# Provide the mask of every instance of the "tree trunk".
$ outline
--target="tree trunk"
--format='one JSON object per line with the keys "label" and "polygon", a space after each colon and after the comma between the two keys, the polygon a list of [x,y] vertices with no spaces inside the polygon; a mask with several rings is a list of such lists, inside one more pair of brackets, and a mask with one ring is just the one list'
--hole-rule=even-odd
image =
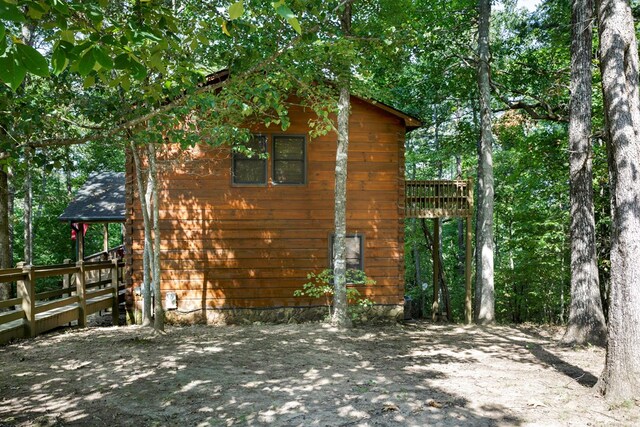
{"label": "tree trunk", "polygon": [[493,140],[492,131],[490,80],[489,28],[491,11],[490,0],[479,0],[478,57],[478,84],[480,97],[481,135],[479,150],[478,177],[478,194],[476,248],[477,263],[476,282],[476,323],[481,324],[489,324],[495,322],[494,271],[493,216],[494,198],[494,187],[492,149]]}
{"label": "tree trunk", "polygon": [[[8,174],[0,167],[0,269],[9,268],[11,267],[10,244],[10,234],[9,223],[10,219],[9,212],[9,191]],[[0,301],[11,298],[11,283],[0,283]]]}
{"label": "tree trunk", "polygon": [[[445,312],[447,321],[453,321],[450,293],[444,274],[444,260],[442,254],[442,250],[438,252],[440,267],[438,270],[438,277],[437,279],[442,293],[443,305],[443,311]],[[423,217],[421,220],[421,226],[426,243],[429,250],[434,254],[434,244],[436,243],[427,225],[426,221]]]}
{"label": "tree trunk", "polygon": [[149,209],[144,189],[143,176],[138,149],[132,139],[130,145],[135,166],[136,179],[138,190],[138,196],[140,200],[143,219],[144,233],[143,262],[143,284],[142,288],[143,302],[143,326],[149,326],[152,324],[151,307],[151,258],[150,253],[152,249],[151,228],[151,222],[149,216]]}
{"label": "tree trunk", "polygon": [[638,86],[638,52],[633,19],[628,0],[601,0],[598,4],[598,18],[600,34],[600,45],[599,52],[604,98],[604,104],[610,143],[612,183],[611,187],[613,204],[611,261],[611,283],[607,350],[605,368],[596,387],[610,400],[617,401],[634,399],[640,396],[640,358],[638,354],[640,343],[640,177],[640,101]]}
{"label": "tree trunk", "polygon": [[161,246],[159,223],[159,200],[157,184],[156,152],[154,143],[148,143],[148,149],[149,171],[149,182],[151,183],[153,212],[153,242],[152,261],[151,263],[153,271],[152,278],[153,279],[154,299],[155,303],[154,308],[154,329],[157,331],[164,331],[164,310],[162,305],[161,282],[160,250]]}
{"label": "tree trunk", "polygon": [[25,150],[25,164],[24,199],[24,261],[25,265],[32,265],[33,261],[33,224],[32,222],[33,216],[32,212],[33,208],[33,201],[31,169],[31,155],[32,157],[31,149],[27,147]]}
{"label": "tree trunk", "polygon": [[[458,248],[457,267],[457,272],[459,277],[464,277],[465,263],[466,259],[465,238],[465,232],[464,228],[465,222],[464,218],[457,218],[457,244]],[[455,155],[456,163],[456,180],[462,180],[462,160],[460,155]]]}
{"label": "tree trunk", "polygon": [[[350,61],[344,60],[342,66],[342,75],[339,80],[340,92],[338,106],[338,131],[335,174],[335,193],[334,224],[335,228],[333,269],[334,281],[333,312],[331,322],[335,325],[342,327],[348,327],[352,325],[348,315],[348,302],[346,296],[346,203],[347,169],[349,134],[350,97]],[[351,26],[351,1],[346,1],[341,19],[342,30],[345,36],[349,35]]]}
{"label": "tree trunk", "polygon": [[593,4],[592,0],[574,0],[572,10],[572,35],[571,94],[569,124],[569,153],[571,220],[570,228],[571,244],[571,302],[567,329],[562,339],[562,343],[583,345],[589,343],[604,346],[606,342],[606,323],[602,309],[595,242],[595,222],[593,201],[591,143],[592,78],[591,65]]}

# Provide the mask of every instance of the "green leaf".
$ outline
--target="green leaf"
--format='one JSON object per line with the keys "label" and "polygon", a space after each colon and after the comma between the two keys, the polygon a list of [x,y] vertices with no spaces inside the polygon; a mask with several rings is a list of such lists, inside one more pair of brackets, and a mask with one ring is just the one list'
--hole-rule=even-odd
{"label": "green leaf", "polygon": [[95,84],[95,77],[92,75],[90,75],[86,77],[83,82],[83,88],[87,89]]}
{"label": "green leaf", "polygon": [[59,12],[64,15],[69,15],[69,9],[66,3],[62,0],[53,0],[53,8]]}
{"label": "green leaf", "polygon": [[244,9],[243,2],[242,0],[236,2],[229,6],[228,10],[229,16],[231,20],[234,20],[240,17],[244,13]]}
{"label": "green leaf", "polygon": [[113,68],[114,66],[113,60],[99,47],[97,46],[93,48],[93,54],[96,61],[104,68],[109,70]]}
{"label": "green leaf", "polygon": [[281,16],[286,19],[294,18],[296,17],[292,10],[287,6],[284,3],[276,7],[276,12]]}
{"label": "green leaf", "polygon": [[300,24],[297,18],[295,17],[291,17],[293,18],[288,18],[287,21],[294,29],[297,33],[301,35],[302,32]]}
{"label": "green leaf", "polygon": [[30,2],[27,2],[27,12],[28,16],[36,20],[37,20],[41,19],[43,15],[47,13],[47,10],[37,3],[32,1],[28,1]]}
{"label": "green leaf", "polygon": [[129,57],[130,60],[128,69],[131,71],[131,74],[135,79],[140,81],[144,80],[147,76],[147,69],[135,56],[131,55]]}
{"label": "green leaf", "polygon": [[49,74],[49,70],[47,60],[35,49],[27,45],[21,44],[15,44],[16,52],[16,57],[19,63],[31,73],[42,77],[47,77]]}
{"label": "green leaf", "polygon": [[125,91],[127,91],[130,89],[131,83],[130,79],[128,75],[123,75],[125,76],[122,76],[120,84]]}
{"label": "green leaf", "polygon": [[158,51],[150,57],[149,61],[152,66],[158,70],[164,70],[165,66],[164,67],[163,57],[163,53],[162,51]]}
{"label": "green leaf", "polygon": [[114,64],[114,68],[120,70],[124,70],[128,68],[130,64],[130,62],[129,55],[125,53],[122,53],[115,58]]}
{"label": "green leaf", "polygon": [[25,16],[16,5],[9,3],[4,0],[0,0],[0,16],[5,20],[16,22],[25,22]]}
{"label": "green leaf", "polygon": [[53,74],[58,75],[64,71],[70,62],[66,56],[63,48],[56,48],[53,53],[51,58],[53,69]]}
{"label": "green leaf", "polygon": [[18,88],[24,79],[27,72],[26,68],[19,64],[14,56],[10,52],[5,55],[0,57],[0,79],[8,85],[14,91]]}
{"label": "green leaf", "polygon": [[93,48],[90,48],[85,52],[81,58],[78,66],[78,70],[81,76],[86,76],[92,71],[96,61],[93,52]]}
{"label": "green leaf", "polygon": [[228,30],[227,27],[227,22],[225,21],[223,21],[221,26],[222,28],[223,33],[228,36],[231,37],[231,35]]}
{"label": "green leaf", "polygon": [[6,30],[4,25],[0,21],[0,39],[4,38],[5,36]]}
{"label": "green leaf", "polygon": [[73,31],[69,30],[65,30],[60,32],[60,39],[73,44],[75,41],[75,35]]}

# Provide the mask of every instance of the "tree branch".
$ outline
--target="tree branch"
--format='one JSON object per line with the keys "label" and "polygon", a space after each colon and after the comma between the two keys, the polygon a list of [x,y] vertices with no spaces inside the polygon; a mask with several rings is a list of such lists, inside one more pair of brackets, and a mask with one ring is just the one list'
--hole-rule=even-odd
{"label": "tree branch", "polygon": [[[498,85],[494,82],[490,81],[491,86],[497,98],[501,100],[507,107],[507,109],[499,110],[494,111],[519,110],[524,110],[533,120],[545,120],[557,122],[568,123],[568,117],[557,113],[558,108],[554,108],[550,105],[541,101],[539,101],[534,104],[530,104],[520,100],[516,101],[512,101],[505,96],[499,89]],[[545,113],[540,113],[537,109],[544,109]]]}

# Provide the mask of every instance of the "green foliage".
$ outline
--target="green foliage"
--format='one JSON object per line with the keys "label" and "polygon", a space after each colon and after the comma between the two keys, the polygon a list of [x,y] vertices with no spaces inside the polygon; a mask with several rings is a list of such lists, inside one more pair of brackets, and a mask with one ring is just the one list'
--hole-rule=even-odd
{"label": "green foliage", "polygon": [[[57,263],[73,254],[68,225],[57,222],[56,217],[91,172],[124,169],[124,142],[144,144],[170,141],[186,148],[202,142],[213,146],[227,144],[244,153],[249,136],[247,128],[258,123],[285,130],[290,126],[289,110],[295,103],[315,113],[309,124],[311,138],[332,132],[337,94],[331,82],[349,72],[355,93],[382,101],[421,119],[425,126],[407,135],[406,163],[407,179],[475,177],[478,113],[475,74],[475,0],[413,0],[361,2],[354,3],[352,37],[344,37],[336,18],[342,2],[304,0],[267,2],[254,0],[207,2],[36,0],[0,1],[0,119],[0,167],[11,172],[14,198],[14,259],[19,262],[22,252],[23,181],[26,167],[24,148],[38,143],[31,165],[34,185],[35,263]],[[492,49],[495,118],[496,274],[497,314],[500,321],[562,322],[569,300],[568,183],[566,117],[568,102],[570,5],[567,0],[547,0],[533,14],[517,8],[514,1],[505,2],[505,9],[493,12]],[[406,289],[416,302],[428,307],[430,293],[422,284],[431,282],[431,257],[420,228],[408,220],[405,233]],[[610,226],[608,176],[604,143],[597,143],[593,154],[596,221],[603,289],[607,287]],[[459,222],[445,219],[441,231],[444,266],[455,319],[462,319],[464,290]],[[313,274],[297,295],[332,300],[331,271]],[[215,90],[205,90],[205,76],[226,67],[232,76]],[[594,91],[594,134],[603,129],[601,93]],[[87,254],[100,250],[100,229],[89,229]],[[148,114],[150,118],[113,134],[110,130]],[[80,146],[56,146],[75,139],[90,141]],[[22,24],[33,30],[31,40],[23,40]],[[349,287],[350,299],[358,302],[357,288]],[[512,110],[514,102],[530,108]],[[345,57],[353,66],[343,67]]]}
{"label": "green foliage", "polygon": [[[319,273],[309,273],[307,277],[310,281],[302,285],[302,289],[294,290],[294,296],[299,297],[308,297],[316,299],[324,298],[329,311],[329,316],[331,316],[332,297],[334,293],[334,289],[333,285],[334,277],[332,269],[326,269]],[[349,305],[350,315],[354,318],[358,318],[360,310],[373,305],[371,301],[365,298],[360,298],[361,294],[355,286],[371,286],[376,283],[373,279],[369,278],[363,270],[347,269],[346,273],[347,293],[347,300]]]}

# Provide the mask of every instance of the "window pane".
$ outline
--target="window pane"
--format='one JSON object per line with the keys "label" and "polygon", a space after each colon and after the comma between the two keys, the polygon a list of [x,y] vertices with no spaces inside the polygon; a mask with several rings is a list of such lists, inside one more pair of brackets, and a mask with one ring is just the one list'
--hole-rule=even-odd
{"label": "window pane", "polygon": [[266,184],[266,159],[261,159],[260,155],[266,153],[266,136],[253,136],[251,140],[245,146],[252,151],[248,154],[233,151],[233,182],[239,184]]}
{"label": "window pane", "polygon": [[235,166],[234,175],[234,182],[236,183],[257,184],[266,183],[265,160],[249,160],[239,159],[234,162]]}
{"label": "window pane", "polygon": [[259,159],[259,155],[266,152],[266,136],[253,136],[251,140],[245,144],[246,148],[251,150],[251,154],[247,155],[243,153],[239,152],[234,152],[234,158],[241,159],[246,159],[250,158],[255,159]]}
{"label": "window pane", "polygon": [[281,160],[274,160],[273,180],[275,183],[294,184],[300,184],[304,183],[304,162],[296,160],[297,161]]}
{"label": "window pane", "polygon": [[274,137],[274,160],[304,160],[304,137],[282,137]]}

